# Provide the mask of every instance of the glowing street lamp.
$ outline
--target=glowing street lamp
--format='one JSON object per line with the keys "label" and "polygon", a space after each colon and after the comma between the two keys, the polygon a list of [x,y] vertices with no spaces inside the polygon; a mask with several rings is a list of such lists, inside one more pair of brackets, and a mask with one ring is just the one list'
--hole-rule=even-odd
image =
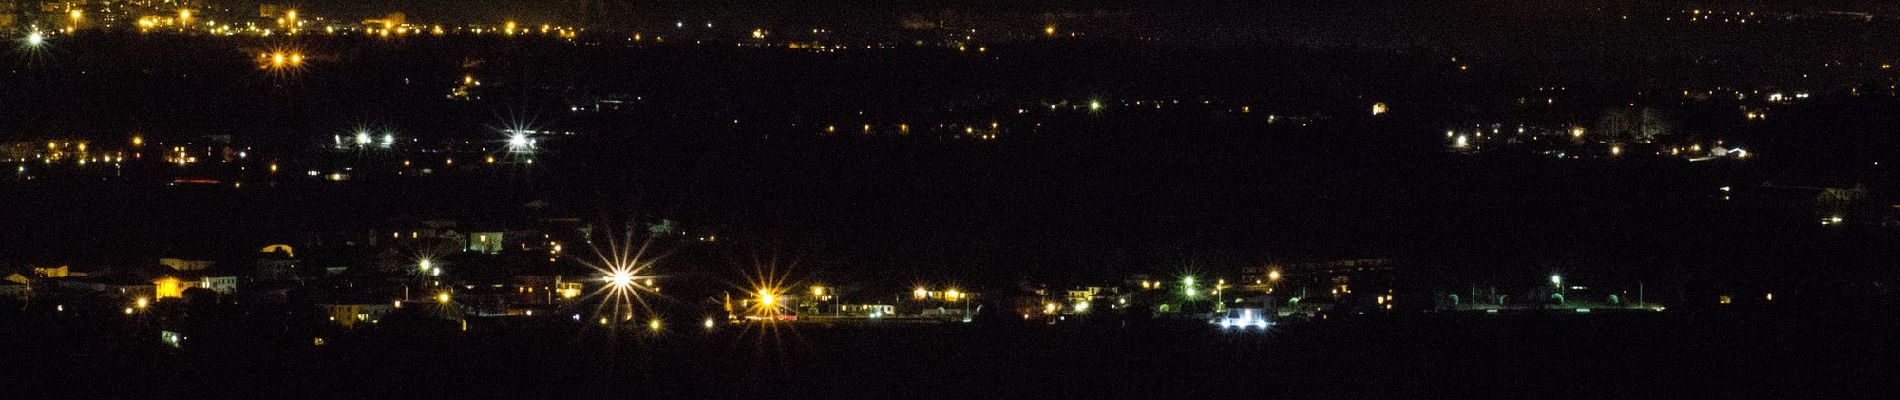
{"label": "glowing street lamp", "polygon": [[610,284],[616,288],[625,288],[633,284],[633,277],[629,271],[615,270],[605,278]]}
{"label": "glowing street lamp", "polygon": [[510,134],[507,140],[507,144],[510,150],[516,152],[531,151],[534,145],[534,141],[525,133],[517,131]]}
{"label": "glowing street lamp", "polygon": [[766,290],[760,290],[758,294],[760,300],[760,304],[767,307],[775,307],[777,299],[775,295]]}
{"label": "glowing street lamp", "polygon": [[43,45],[45,41],[45,35],[39,32],[31,32],[26,37],[25,42],[30,47],[39,47]]}

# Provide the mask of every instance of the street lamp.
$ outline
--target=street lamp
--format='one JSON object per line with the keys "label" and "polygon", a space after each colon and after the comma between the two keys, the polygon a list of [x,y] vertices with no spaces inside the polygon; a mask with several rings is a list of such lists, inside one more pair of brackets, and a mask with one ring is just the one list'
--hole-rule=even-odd
{"label": "street lamp", "polygon": [[1557,274],[1551,274],[1550,279],[1553,286],[1558,292],[1559,303],[1567,303],[1567,291],[1562,282],[1562,277]]}

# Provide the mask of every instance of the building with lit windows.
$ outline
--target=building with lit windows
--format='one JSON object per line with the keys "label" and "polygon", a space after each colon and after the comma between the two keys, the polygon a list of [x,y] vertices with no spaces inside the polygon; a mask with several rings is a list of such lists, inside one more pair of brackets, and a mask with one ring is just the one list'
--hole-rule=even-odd
{"label": "building with lit windows", "polygon": [[16,26],[21,19],[21,11],[17,0],[0,0],[0,31],[9,31],[17,28]]}

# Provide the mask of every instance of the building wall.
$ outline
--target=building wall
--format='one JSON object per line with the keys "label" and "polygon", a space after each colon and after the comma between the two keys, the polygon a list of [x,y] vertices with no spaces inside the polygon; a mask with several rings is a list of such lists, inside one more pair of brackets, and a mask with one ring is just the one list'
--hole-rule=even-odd
{"label": "building wall", "polygon": [[198,260],[190,260],[175,258],[160,258],[159,263],[175,270],[184,271],[190,271],[203,270],[210,267],[214,264],[212,261]]}
{"label": "building wall", "polygon": [[496,254],[504,247],[503,232],[471,232],[467,237],[467,242],[466,251],[487,254]]}
{"label": "building wall", "polygon": [[207,276],[200,283],[200,287],[207,288],[224,295],[232,295],[236,293],[238,285],[238,276]]}
{"label": "building wall", "polygon": [[11,299],[19,301],[24,301],[29,298],[31,291],[29,286],[23,284],[19,284],[0,282],[0,299]]}

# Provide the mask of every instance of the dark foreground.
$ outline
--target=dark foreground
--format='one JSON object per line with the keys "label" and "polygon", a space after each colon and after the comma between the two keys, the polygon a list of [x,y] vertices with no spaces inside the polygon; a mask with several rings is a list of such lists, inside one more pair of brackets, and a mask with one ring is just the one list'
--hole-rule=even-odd
{"label": "dark foreground", "polygon": [[628,398],[1457,398],[1893,398],[1900,366],[1892,319],[1879,315],[1805,315],[1795,310],[1726,313],[1366,316],[1278,326],[1270,332],[1226,333],[1198,325],[1161,323],[1032,325],[997,322],[962,325],[852,327],[724,325],[708,332],[695,321],[677,321],[655,334],[640,325],[614,333],[558,319],[508,327],[484,326],[465,332],[437,327],[383,325],[375,331],[329,338],[321,347],[307,339],[201,340],[176,350],[130,336],[98,335],[95,327],[27,320],[0,331],[0,392],[4,398],[494,398],[517,399]]}

